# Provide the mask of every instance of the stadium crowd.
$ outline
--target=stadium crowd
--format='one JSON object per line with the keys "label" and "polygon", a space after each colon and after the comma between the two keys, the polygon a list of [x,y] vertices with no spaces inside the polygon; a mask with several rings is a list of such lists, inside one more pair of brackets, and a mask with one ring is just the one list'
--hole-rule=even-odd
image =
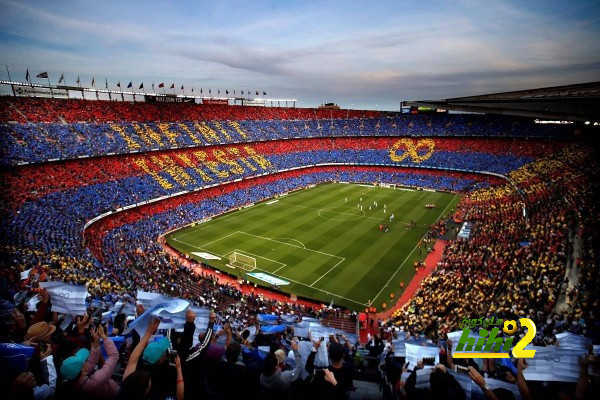
{"label": "stadium crowd", "polygon": [[[464,381],[449,372],[455,364],[447,334],[457,330],[462,319],[492,316],[506,319],[531,318],[539,327],[533,345],[554,345],[560,332],[578,333],[598,342],[598,206],[598,166],[593,149],[557,141],[530,141],[523,136],[537,136],[541,129],[518,120],[467,116],[385,116],[379,113],[322,110],[224,107],[219,106],[131,104],[114,102],[3,99],[2,120],[19,122],[0,125],[4,153],[3,192],[0,258],[5,266],[0,272],[0,340],[3,351],[1,381],[14,398],[222,398],[241,397],[346,398],[352,387],[352,373],[365,353],[380,360],[384,380],[393,384],[393,394],[402,398],[465,398]],[[381,324],[381,331],[363,348],[352,340],[331,336],[323,341],[287,326],[280,330],[253,318],[260,313],[292,317],[297,325],[321,315],[318,308],[275,300],[195,272],[167,253],[158,238],[165,232],[255,202],[326,181],[381,182],[384,175],[386,183],[468,192],[454,218],[474,224],[469,238],[450,241],[434,274],[424,279],[411,301]],[[188,311],[180,332],[161,327],[158,321],[150,322],[146,331],[123,335],[128,317],[143,316],[143,306],[126,312],[116,304],[135,297],[141,291],[160,292],[210,311],[200,332],[193,311]],[[590,398],[593,391],[586,386],[589,357],[581,359],[580,383],[541,385],[524,380],[525,362],[518,361],[509,374],[498,364],[468,360],[470,382],[482,387],[488,377],[516,383],[522,398],[551,398],[566,393],[573,398]],[[51,311],[54,301],[38,284],[49,280],[84,286],[90,295],[86,317],[71,320],[65,313]],[[393,347],[400,336],[405,341],[439,348],[440,364],[433,367],[426,390],[418,385],[420,362],[410,374]],[[423,160],[400,160],[408,148],[391,153],[399,131],[404,135],[517,136],[521,139],[435,138],[435,150]],[[66,158],[151,148],[151,139],[165,151],[14,166],[20,161],[40,162],[53,157]],[[87,227],[89,218],[125,206],[184,191],[188,193],[107,216]],[[497,179],[454,169],[509,174],[509,184]],[[214,143],[282,139],[263,143],[223,146]],[[414,159],[430,152],[416,144]],[[571,270],[579,277],[573,287],[566,277]],[[176,146],[197,146],[193,149],[165,150]],[[325,356],[316,361],[321,346],[326,347]],[[6,359],[13,352],[26,360]],[[354,164],[314,167],[319,163]],[[501,399],[502,391],[485,395]],[[545,127],[560,134],[563,128]],[[297,136],[328,138],[290,139]],[[104,322],[100,316],[114,311]]]}
{"label": "stadium crowd", "polygon": [[[382,375],[382,383],[399,399],[463,399],[468,398],[510,399],[591,398],[596,386],[589,381],[588,366],[595,360],[589,356],[580,358],[579,378],[576,383],[570,383],[527,381],[524,372],[529,366],[523,358],[508,365],[486,360],[457,359],[452,356],[452,341],[429,341],[426,336],[394,329],[372,337],[366,345],[360,345],[354,336],[323,328],[305,309],[291,308],[283,302],[273,308],[256,297],[214,312],[208,309],[215,303],[204,304],[205,308],[190,307],[178,311],[182,320],[174,329],[168,317],[153,318],[154,305],[138,291],[138,298],[111,293],[90,296],[80,317],[54,310],[54,301],[61,301],[59,294],[37,287],[49,277],[44,270],[38,269],[23,275],[18,271],[2,271],[0,298],[0,378],[8,398],[31,399],[177,399],[282,398],[347,399],[354,388],[355,371],[369,363],[377,365]],[[433,349],[437,365],[426,366],[424,357],[411,366],[407,356],[398,356],[395,347],[410,345]],[[467,368],[468,376],[456,374],[455,365]],[[221,291],[224,298],[236,297],[235,290]],[[202,296],[210,292],[203,287]],[[171,301],[163,296],[160,301]]]}
{"label": "stadium crowd", "polygon": [[151,150],[277,140],[293,138],[337,137],[409,137],[434,136],[539,138],[544,137],[569,138],[571,130],[564,126],[542,126],[527,120],[499,118],[491,116],[382,114],[377,112],[349,110],[326,110],[260,107],[245,107],[183,104],[174,105],[164,104],[105,102],[71,100],[15,99],[0,98],[3,112],[0,116],[0,143],[3,149],[2,162],[8,164],[32,163],[60,159],[72,159],[80,157],[119,154]]}
{"label": "stadium crowd", "polygon": [[[554,334],[564,331],[586,335],[598,340],[598,275],[596,250],[598,209],[595,203],[597,192],[598,166],[591,151],[578,147],[571,147],[527,165],[509,174],[512,183],[473,191],[461,204],[463,219],[473,222],[474,228],[469,239],[453,241],[444,250],[443,257],[434,273],[424,280],[411,302],[395,313],[389,323],[432,338],[442,338],[449,332],[458,329],[460,320],[478,315],[493,315],[510,319],[525,317],[532,319],[538,327],[534,344],[555,343]],[[581,274],[577,285],[570,293],[566,293],[566,272],[572,268]],[[559,298],[566,295],[567,306],[564,312],[555,312]],[[576,253],[574,246],[576,240],[582,246]]]}

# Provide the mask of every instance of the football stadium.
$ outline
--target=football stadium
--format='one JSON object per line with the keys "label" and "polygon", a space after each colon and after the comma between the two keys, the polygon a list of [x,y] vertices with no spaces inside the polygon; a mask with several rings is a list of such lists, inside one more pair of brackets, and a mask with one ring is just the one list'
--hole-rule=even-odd
{"label": "football stadium", "polygon": [[[0,22],[0,42],[7,59],[6,74],[0,77],[0,122],[2,195],[0,249],[0,378],[8,399],[524,399],[592,399],[600,384],[599,268],[599,197],[600,71],[597,60],[598,9],[583,1],[565,11],[564,19],[580,28],[563,39],[577,65],[552,66],[550,44],[523,51],[524,59],[547,63],[526,70],[492,60],[495,68],[466,75],[467,67],[440,48],[434,59],[465,69],[465,73],[425,72],[403,78],[368,62],[350,63],[359,48],[383,64],[371,47],[382,45],[391,59],[414,39],[426,52],[407,61],[417,68],[429,54],[429,36],[371,23],[392,20],[397,5],[339,11],[350,21],[365,21],[364,37],[344,42],[345,28],[334,22],[335,42],[320,36],[309,54],[322,62],[319,67],[285,59],[305,57],[296,46],[283,53],[271,32],[307,41],[294,21],[320,25],[334,15],[333,5],[321,4],[319,12],[295,5],[256,4],[269,21],[243,22],[230,33],[242,33],[238,43],[217,35],[218,24],[178,32],[153,31],[135,21],[125,30],[75,7],[62,14],[43,3],[6,1],[0,7],[17,22]],[[128,43],[170,43],[174,60],[193,59],[201,79],[190,78],[171,62],[126,59],[131,48],[114,40],[118,36]],[[258,15],[243,4],[237,10],[185,2],[162,11],[183,21],[201,12],[220,23],[228,16]],[[522,33],[522,25],[483,19],[466,30],[491,47]],[[447,13],[448,18],[498,14],[517,19],[521,6],[511,2],[485,10],[469,5]],[[93,67],[80,57],[80,45],[87,40],[115,53]],[[362,76],[341,84],[329,69],[332,56],[343,76]],[[420,5],[410,15],[440,20],[444,4],[432,15]],[[529,11],[522,16],[537,33],[547,26]],[[238,53],[239,62],[219,57],[220,47]],[[406,88],[411,97],[394,93],[395,78]],[[482,50],[470,62],[478,63],[491,54]],[[135,7],[152,21],[157,12]],[[181,38],[182,43],[164,42],[158,36]],[[380,84],[382,89],[364,90],[363,83]],[[399,44],[390,39],[399,32],[407,39]],[[517,29],[511,33],[494,31],[504,25]],[[66,71],[44,66],[64,62]],[[258,40],[254,53],[242,48]],[[479,45],[470,42],[464,57]],[[447,39],[464,37],[460,29]],[[110,3],[93,10],[111,11]],[[515,61],[523,48],[513,47]]]}

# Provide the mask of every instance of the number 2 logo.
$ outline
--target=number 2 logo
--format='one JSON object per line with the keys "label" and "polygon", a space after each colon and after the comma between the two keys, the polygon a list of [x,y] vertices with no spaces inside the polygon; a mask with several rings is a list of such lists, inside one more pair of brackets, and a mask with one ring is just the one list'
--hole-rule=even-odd
{"label": "number 2 logo", "polygon": [[519,321],[521,325],[527,328],[527,332],[523,338],[515,345],[512,351],[514,357],[519,358],[533,358],[535,354],[536,350],[524,350],[525,347],[532,341],[536,334],[536,327],[534,323],[530,319],[526,318],[520,318]]}

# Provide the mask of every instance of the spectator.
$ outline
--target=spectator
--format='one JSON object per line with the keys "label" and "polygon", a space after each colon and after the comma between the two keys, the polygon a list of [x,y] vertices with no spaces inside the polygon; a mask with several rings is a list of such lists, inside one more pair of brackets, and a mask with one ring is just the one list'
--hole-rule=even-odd
{"label": "spectator", "polygon": [[300,354],[298,350],[298,344],[297,340],[291,340],[291,346],[294,356],[294,368],[291,370],[282,371],[280,367],[280,363],[275,353],[269,353],[266,357],[264,362],[263,371],[260,377],[260,383],[263,390],[263,395],[268,398],[274,398],[283,395],[290,395],[292,390],[292,384],[301,377],[302,366]]}
{"label": "spectator", "polygon": [[312,382],[311,398],[336,399],[346,399],[352,386],[353,364],[352,360],[341,344],[334,342],[329,344],[328,352],[330,363],[328,367],[321,370],[315,369],[314,363],[317,352],[321,345],[321,341],[313,341],[313,348],[306,362],[305,370],[311,375],[315,374],[315,378]]}
{"label": "spectator", "polygon": [[[111,339],[107,337],[103,327],[100,325],[91,329],[92,342],[91,351],[84,348],[78,350],[76,354],[64,360],[60,369],[61,375],[70,382],[70,390],[80,396],[99,397],[109,399],[117,398],[120,389],[118,384],[110,378],[119,357],[115,346]],[[108,358],[100,367],[99,363],[100,357],[100,339],[102,339],[105,347]]]}

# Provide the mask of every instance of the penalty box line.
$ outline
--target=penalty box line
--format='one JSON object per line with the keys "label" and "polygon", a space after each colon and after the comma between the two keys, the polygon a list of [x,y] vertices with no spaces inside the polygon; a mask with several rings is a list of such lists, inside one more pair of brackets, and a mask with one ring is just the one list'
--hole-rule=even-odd
{"label": "penalty box line", "polygon": [[180,243],[202,250],[208,250],[204,248],[204,247],[222,240],[236,234],[238,232],[233,232],[229,234],[217,239],[207,243],[202,244],[202,246],[198,246],[182,240],[179,238],[172,237],[174,238],[172,239]]}
{"label": "penalty box line", "polygon": [[[314,252],[336,258],[339,260],[336,264],[315,281],[312,284],[308,285],[302,283],[296,282],[305,286],[328,293],[330,293],[314,287],[313,286],[334,269],[342,263],[346,259],[343,257],[337,256],[316,250],[306,248],[283,242],[277,240],[264,237],[257,235],[251,234],[246,232],[238,231],[240,233],[266,240],[268,240],[283,244],[297,248]],[[343,298],[347,300],[352,301],[358,304],[362,304],[346,298],[339,296],[337,297]],[[272,274],[274,274],[284,267],[281,267]],[[293,281],[293,280],[285,277],[281,277],[284,279],[288,279]]]}
{"label": "penalty box line", "polygon": [[366,303],[362,303],[349,298],[317,288],[312,287],[306,284],[287,277],[279,275],[276,275],[278,274],[263,270],[257,267],[256,270],[259,270],[269,275],[273,275],[281,279],[290,281],[295,283],[309,288],[315,290],[319,291],[328,295],[334,296],[354,303],[362,306],[366,306]]}
{"label": "penalty box line", "polygon": [[241,231],[236,231],[239,233],[258,238],[275,242],[289,246],[291,246],[299,249],[313,252],[324,255],[342,260],[345,260],[345,258],[327,253],[303,247],[280,241],[274,239],[268,238],[253,234]]}
{"label": "penalty box line", "polygon": [[314,287],[312,286],[314,285],[340,264],[344,261],[345,261],[345,258],[341,258],[343,259],[341,260],[337,263],[330,269],[326,272],[320,277],[310,285],[310,287]]}
{"label": "penalty box line", "polygon": [[276,272],[288,265],[287,264],[262,256],[258,255],[245,251],[237,249],[234,250],[229,252],[222,257],[229,258],[227,257],[235,252],[237,252],[247,256],[259,258],[267,260],[279,265],[282,265],[274,272]]}
{"label": "penalty box line", "polygon": [[[254,236],[262,239],[269,240],[279,243],[305,250],[311,251],[340,259],[338,263],[321,277],[317,281],[330,272],[334,268],[338,266],[345,258],[333,255],[315,250],[303,248],[302,247],[279,241],[240,231],[236,231],[201,246],[199,246],[174,238],[174,240],[200,250],[210,251],[204,247],[204,246],[217,242],[238,233]],[[337,294],[320,289],[281,275],[276,274],[283,266],[274,272],[267,271],[258,267],[255,269],[282,279],[287,280],[314,290],[357,304],[364,307],[366,304]],[[217,255],[227,259],[226,255],[223,255],[212,252]]]}

